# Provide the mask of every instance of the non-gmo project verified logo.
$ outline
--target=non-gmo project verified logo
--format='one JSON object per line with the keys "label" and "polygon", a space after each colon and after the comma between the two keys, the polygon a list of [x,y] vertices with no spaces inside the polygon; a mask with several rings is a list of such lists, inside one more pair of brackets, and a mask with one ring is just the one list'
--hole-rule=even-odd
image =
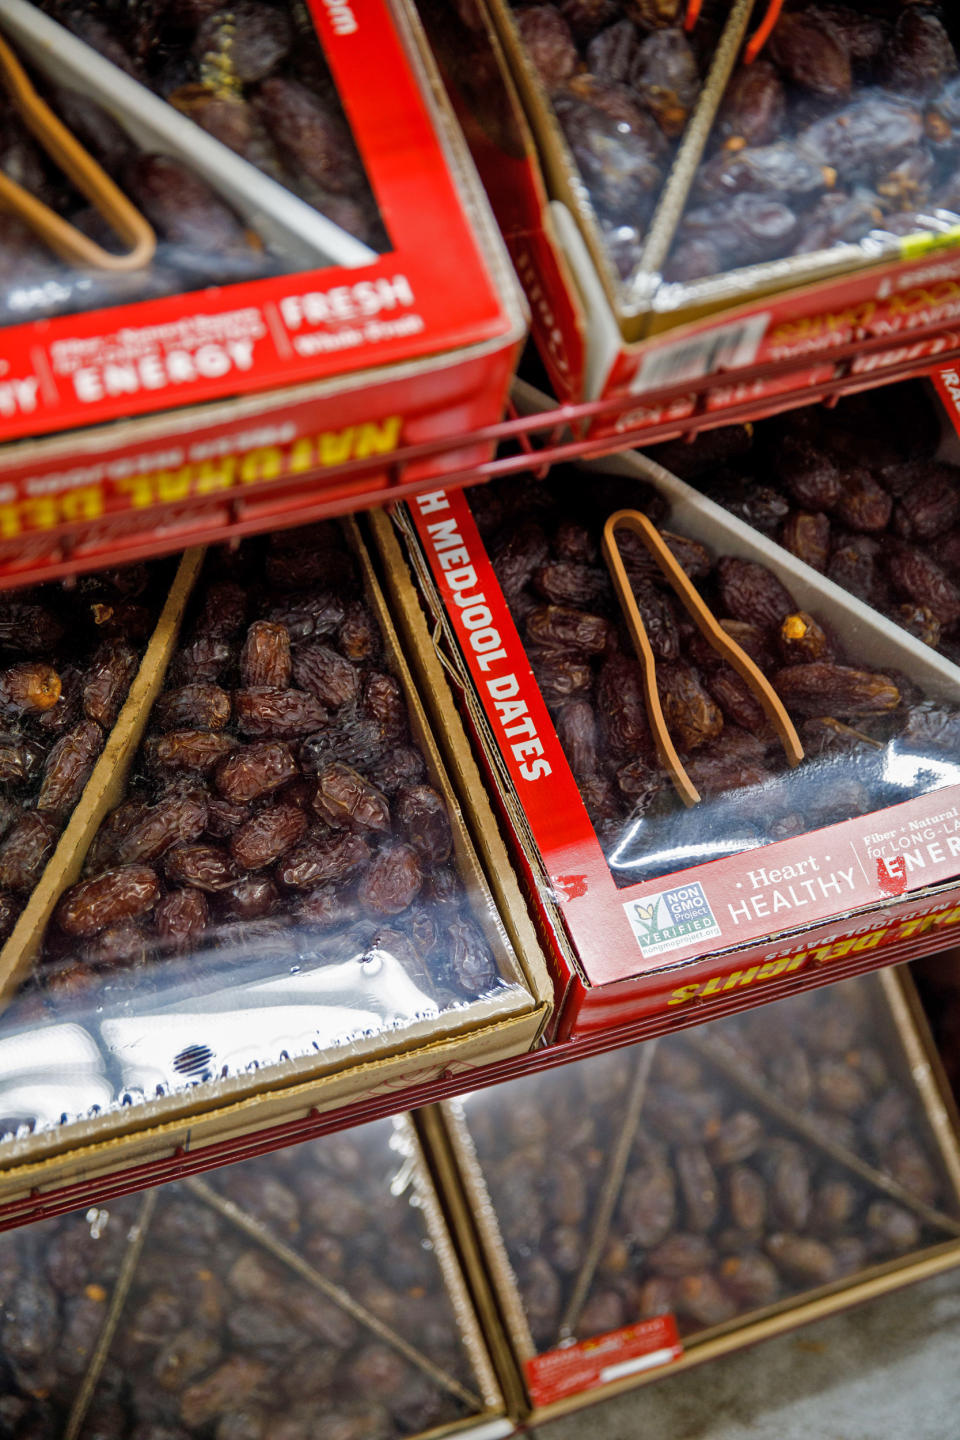
{"label": "non-gmo project verified logo", "polygon": [[657,956],[684,947],[695,941],[719,937],[721,932],[701,884],[694,882],[623,904],[643,956]]}

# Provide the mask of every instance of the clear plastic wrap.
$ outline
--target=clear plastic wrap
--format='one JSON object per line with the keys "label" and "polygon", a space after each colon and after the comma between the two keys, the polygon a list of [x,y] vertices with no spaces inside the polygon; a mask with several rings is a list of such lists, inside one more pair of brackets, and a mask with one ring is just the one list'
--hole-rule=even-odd
{"label": "clear plastic wrap", "polygon": [[[209,553],[184,618],[180,638],[125,784],[88,846],[80,875],[60,896],[32,974],[0,1022],[0,1113],[8,1130],[43,1128],[88,1112],[91,1086],[98,1106],[119,1108],[212,1082],[211,1095],[263,1068],[294,1061],[302,1067],[384,1053],[515,1014],[532,1003],[429,731],[356,531],[331,522]],[[72,1073],[86,1080],[71,1094]]]}
{"label": "clear plastic wrap", "polygon": [[[158,243],[151,263],[137,268],[99,268],[58,258],[16,214],[6,212],[0,232],[0,324],[12,324],[150,299],[336,263],[362,263],[391,248],[369,182],[306,4],[288,7],[252,0],[230,10],[202,4],[85,7],[51,0],[42,7],[61,29],[45,32],[29,4],[14,8],[3,29],[44,101],[153,228]],[[3,172],[86,237],[116,257],[124,247],[103,214],[54,161],[8,97],[4,100]],[[310,223],[314,212],[331,223],[327,231]],[[324,232],[331,247],[322,254]]]}
{"label": "clear plastic wrap", "polygon": [[0,1417],[11,1440],[55,1433],[69,1440],[155,1436],[243,1436],[247,1440],[311,1440],[321,1432],[342,1440],[385,1440],[450,1429],[501,1407],[481,1338],[408,1121],[384,1121],[221,1171],[211,1180],[180,1183],[3,1236],[0,1251],[5,1293]]}
{"label": "clear plastic wrap", "polygon": [[[840,1291],[877,1266],[893,1268],[960,1235],[955,1136],[944,1145],[944,1110],[923,1066],[914,1071],[916,1034],[891,1002],[887,982],[871,976],[792,998],[754,1012],[471,1095],[450,1108],[455,1143],[516,1345],[524,1361],[575,1340],[586,1341],[663,1313],[673,1313],[685,1342],[789,1307],[810,1292]],[[616,1350],[610,1345],[603,1361],[615,1371]]]}
{"label": "clear plastic wrap", "polygon": [[[928,696],[914,675],[864,663],[856,617],[845,617],[826,596],[820,611],[797,604],[787,586],[755,560],[722,553],[698,538],[672,533],[666,498],[633,476],[555,470],[547,482],[478,487],[469,502],[585,806],[618,886],[624,887],[848,820],[960,782],[960,691],[953,683]],[[622,507],[639,509],[664,530],[670,549],[726,631],[768,677],[799,731],[804,759],[793,769],[754,693],[706,642],[641,543],[620,533],[619,546],[656,661],[656,682],[669,734],[701,799],[686,809],[656,751],[644,694],[644,678],[599,552],[606,517]],[[788,876],[811,884],[811,871]]]}
{"label": "clear plastic wrap", "polygon": [[574,207],[622,321],[653,311],[689,314],[922,250],[960,227],[960,69],[956,18],[945,6],[894,7],[880,0],[860,4],[806,3],[785,10],[759,52],[744,47],[750,4],[690,6],[671,0],[559,0],[541,5],[511,0],[510,40],[524,52],[532,117],[553,196]]}

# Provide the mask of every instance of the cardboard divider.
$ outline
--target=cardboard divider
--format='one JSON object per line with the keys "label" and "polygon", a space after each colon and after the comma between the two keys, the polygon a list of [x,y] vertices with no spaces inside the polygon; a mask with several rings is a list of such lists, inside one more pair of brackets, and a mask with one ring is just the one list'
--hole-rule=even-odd
{"label": "cardboard divider", "polygon": [[[869,1265],[849,1279],[836,1280],[698,1332],[685,1339],[681,1355],[657,1368],[643,1369],[538,1408],[526,1393],[517,1417],[536,1424],[786,1332],[960,1265],[960,1239],[955,1237],[885,1262]],[[522,1378],[526,1363],[537,1355],[517,1283],[470,1130],[470,1106],[454,1100],[431,1108],[419,1121],[471,1287],[490,1296],[495,1322],[490,1341],[493,1354],[505,1331],[511,1352],[501,1371]],[[885,1057],[918,1096],[936,1148],[935,1162],[950,1191],[944,1206],[960,1218],[960,1138],[955,1107],[944,1079],[909,973],[902,967],[855,982],[875,986],[874,1003],[884,1011]],[[616,1332],[602,1339],[613,1342]]]}
{"label": "cardboard divider", "polygon": [[11,1000],[39,954],[46,926],[62,893],[78,879],[89,848],[103,819],[121,800],[127,776],[155,700],[161,688],[179,636],[184,610],[200,570],[204,552],[199,547],[186,551],[178,567],[159,618],[119,714],[77,804],[29,900],[0,953],[0,1010]]}

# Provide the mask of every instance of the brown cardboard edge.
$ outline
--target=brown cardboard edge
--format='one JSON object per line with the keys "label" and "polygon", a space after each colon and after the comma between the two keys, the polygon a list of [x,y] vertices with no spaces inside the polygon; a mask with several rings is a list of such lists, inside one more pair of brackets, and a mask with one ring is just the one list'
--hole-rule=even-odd
{"label": "brown cardboard edge", "polygon": [[198,547],[185,551],[123,706],[73,812],[25,908],[0,953],[0,1008],[9,1003],[37,956],[49,919],[62,893],[78,878],[88,849],[106,813],[117,804],[154,701],[161,686],[178,637],[185,607],[200,570],[205,551]]}
{"label": "brown cardboard edge", "polygon": [[392,1054],[362,1061],[319,1077],[269,1088],[261,1088],[211,1110],[187,1094],[174,1115],[166,1101],[154,1101],[75,1123],[66,1137],[55,1134],[39,1156],[30,1136],[13,1162],[6,1158],[0,1177],[0,1203],[7,1203],[62,1187],[123,1174],[129,1168],[172,1158],[179,1151],[192,1153],[259,1133],[276,1126],[306,1120],[354,1101],[395,1094],[410,1087],[453,1074],[467,1075],[473,1069],[528,1052],[542,1023],[541,1013],[536,1010]]}
{"label": "brown cardboard edge", "polygon": [[421,20],[411,0],[390,0],[390,4],[406,44],[407,55],[419,83],[419,90],[433,122],[439,147],[448,166],[479,251],[479,257],[488,270],[510,328],[502,338],[503,342],[519,344],[527,335],[529,327],[529,309],[489,202],[444,85]]}
{"label": "brown cardboard edge", "polygon": [[547,1023],[553,999],[553,988],[547,964],[452,695],[449,684],[428,629],[415,584],[395,534],[392,521],[384,510],[373,510],[366,516],[383,565],[386,588],[422,692],[426,695],[445,754],[472,823],[471,832],[481,856],[502,917],[534,996],[543,1007],[543,1024]]}
{"label": "brown cardboard edge", "polygon": [[430,1105],[412,1115],[449,1231],[453,1239],[475,1309],[482,1326],[487,1346],[504,1398],[508,1413],[514,1416],[522,1414],[526,1407],[524,1382],[507,1326],[501,1312],[492,1274],[481,1247],[482,1237],[478,1235],[461,1164],[447,1124],[446,1105]]}
{"label": "brown cardboard edge", "polygon": [[504,978],[526,985],[526,977],[515,948],[504,924],[473,843],[454,787],[447,773],[440,750],[369,554],[355,517],[346,517],[342,523],[361,569],[365,596],[375,615],[388,651],[388,664],[401,685],[407,705],[414,739],[426,760],[430,779],[443,796],[451,822],[457,871],[468,885],[468,900],[473,914],[498,959],[498,967]]}
{"label": "brown cardboard edge", "polygon": [[459,1183],[466,1200],[465,1223],[474,1227],[510,1341],[514,1348],[518,1370],[522,1376],[524,1363],[539,1353],[532,1337],[520,1297],[519,1286],[504,1243],[495,1211],[462,1105],[456,1100],[443,1102],[439,1106],[446,1138],[456,1167]]}
{"label": "brown cardboard edge", "polygon": [[941,1061],[919,994],[908,967],[901,965],[876,972],[896,1024],[912,1080],[924,1097],[928,1120],[937,1141],[945,1170],[960,1203],[960,1111]]}
{"label": "brown cardboard edge", "polygon": [[406,1150],[413,1160],[413,1192],[423,1215],[426,1230],[433,1247],[444,1284],[488,1415],[504,1413],[505,1403],[484,1338],[483,1329],[474,1308],[452,1236],[444,1215],[437,1189],[413,1115],[408,1113],[394,1120]]}

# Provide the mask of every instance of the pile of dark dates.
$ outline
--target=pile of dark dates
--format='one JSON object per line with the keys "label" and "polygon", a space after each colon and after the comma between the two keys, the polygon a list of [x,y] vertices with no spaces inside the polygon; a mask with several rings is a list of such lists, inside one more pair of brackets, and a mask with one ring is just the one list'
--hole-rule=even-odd
{"label": "pile of dark dates", "polygon": [[0,943],[8,937],[72,813],[122,706],[159,612],[168,565],[140,565],[82,577],[76,581],[10,592],[0,597]]}
{"label": "pile of dark dates", "polygon": [[82,879],[63,894],[46,936],[43,959],[34,983],[44,1001],[69,1001],[108,982],[135,989],[163,982],[156,962],[180,959],[188,981],[200,980],[205,952],[214,972],[241,959],[295,963],[349,961],[377,950],[395,957],[423,996],[443,1005],[471,1000],[500,984],[495,961],[473,916],[455,864],[451,829],[444,798],[429,782],[424,757],[411,739],[405,698],[374,615],[365,603],[355,561],[338,524],[329,522],[210,552],[162,693],[154,705],[124,799],[104,820],[87,854]]}
{"label": "pile of dark dates", "polygon": [[[610,1225],[581,1309],[569,1309],[643,1049],[621,1051],[487,1091],[465,1114],[536,1347],[549,1350],[570,1334],[585,1339],[663,1312],[675,1313],[682,1335],[720,1325],[947,1238],[932,1225],[781,1124],[702,1057],[695,1032],[658,1041]],[[891,1020],[875,979],[835,985],[704,1026],[704,1037],[721,1039],[745,1072],[824,1135],[904,1186],[917,1201],[956,1213],[935,1160],[935,1141],[919,1095],[886,1039]]]}
{"label": "pile of dark dates", "polygon": [[739,426],[702,436],[689,445],[671,444],[649,453],[740,518],[949,658],[960,662],[960,471],[935,459],[940,436],[936,412],[920,381],[842,399],[835,408],[811,407],[747,427]]}
{"label": "pile of dark dates", "polygon": [[[467,1404],[186,1186],[172,1185],[160,1190],[111,1346],[80,1430],[82,1440],[316,1440],[393,1440],[469,1415]],[[213,1184],[246,1218],[260,1225],[461,1385],[475,1385],[456,1318],[419,1209],[390,1187],[402,1161],[390,1148],[390,1121],[219,1172]],[[46,1440],[61,1435],[103,1325],[138,1199],[111,1203],[110,1212],[94,1211],[0,1237],[5,1304],[0,1349],[0,1424],[9,1440]]]}
{"label": "pile of dark dates", "polygon": [[[48,0],[44,8],[77,36],[216,138],[364,243],[382,251],[388,244],[366,174],[305,4],[285,5],[253,0],[227,6],[203,0],[162,0],[154,5],[108,0],[80,4],[70,0]],[[0,217],[0,313],[6,324],[178,293],[204,286],[246,280],[290,269],[289,259],[271,251],[214,189],[184,162],[140,149],[113,118],[91,98],[37,76],[35,80],[53,110],[148,219],[159,237],[155,259],[147,270],[125,274],[78,271],[64,266],[37,244],[35,235],[11,214]],[[0,169],[109,251],[119,243],[102,218],[70,184],[29,133],[12,104],[4,98]]]}
{"label": "pile of dark dates", "polygon": [[693,280],[750,264],[820,251],[840,242],[859,242],[873,232],[885,239],[950,227],[960,212],[960,67],[953,7],[904,0],[873,0],[852,4],[815,1],[785,10],[758,60],[734,71],[665,270],[667,280]]}
{"label": "pile of dark dates", "polygon": [[[619,886],[629,885],[868,813],[959,779],[960,707],[926,700],[908,676],[864,668],[847,656],[828,621],[800,610],[779,580],[758,562],[713,554],[699,541],[670,533],[665,503],[653,489],[633,479],[554,469],[550,480],[477,487],[469,492],[471,505],[589,816]],[[686,811],[657,758],[644,701],[642,674],[599,551],[603,524],[610,513],[623,507],[640,509],[662,528],[671,550],[725,629],[767,675],[798,728],[806,758],[792,771],[755,695],[703,639],[638,537],[620,532],[619,546],[656,659],[659,691],[668,730],[702,801]]]}
{"label": "pile of dark dates", "polygon": [[[729,83],[663,273],[668,281],[691,281],[748,265],[812,252],[874,234],[887,240],[919,231],[947,229],[960,213],[960,65],[946,7],[909,0],[867,0],[856,5],[817,0],[786,9],[756,62],[738,67]],[[686,125],[695,106],[729,7],[705,5],[692,31],[684,31],[685,0],[556,0],[542,5],[512,0],[517,30],[549,93],[601,226],[612,262],[624,279],[636,270],[645,234]]]}
{"label": "pile of dark dates", "polygon": [[514,19],[527,54],[539,72],[602,227],[612,259],[626,277],[636,264],[640,244],[687,122],[695,106],[710,59],[710,49],[722,29],[724,6],[708,3],[692,35],[683,30],[684,0],[559,0],[555,3],[531,4],[514,1]]}

